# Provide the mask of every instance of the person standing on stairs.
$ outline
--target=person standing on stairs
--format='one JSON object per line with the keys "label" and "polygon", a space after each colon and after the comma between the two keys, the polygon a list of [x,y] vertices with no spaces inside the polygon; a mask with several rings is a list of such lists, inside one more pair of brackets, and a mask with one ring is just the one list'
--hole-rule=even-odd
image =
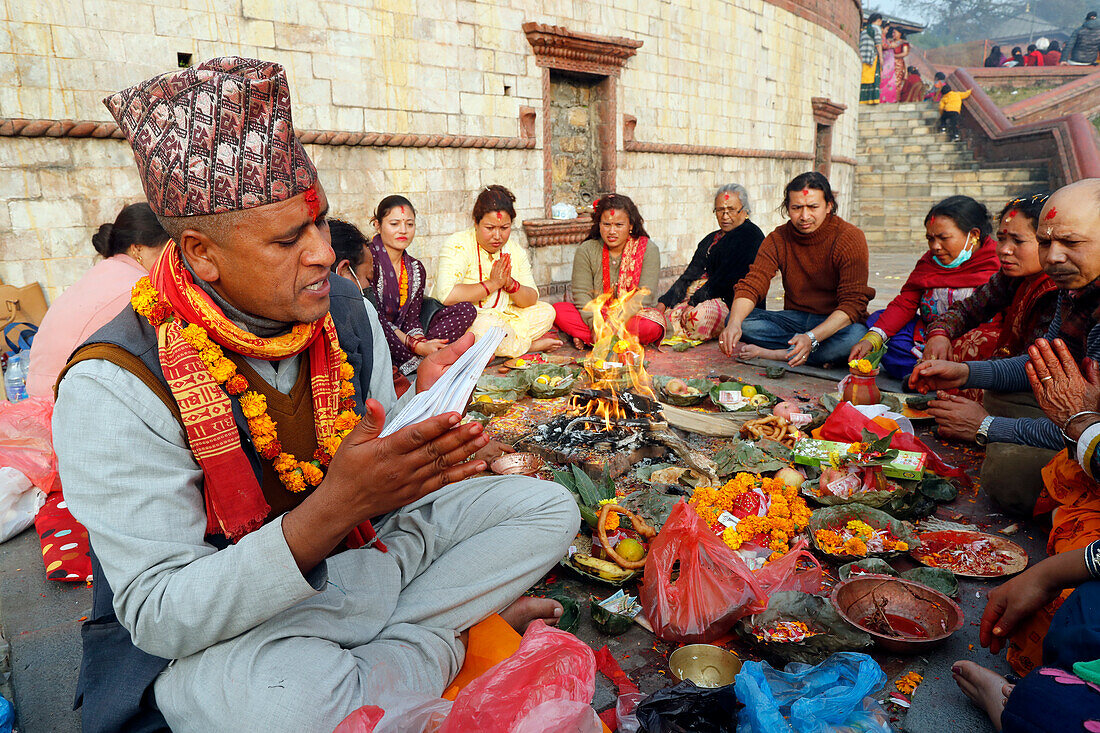
{"label": "person standing on stairs", "polygon": [[860,104],[878,104],[880,100],[880,82],[882,70],[883,48],[882,16],[878,13],[873,13],[868,19],[860,38],[859,51],[862,66],[861,77]]}
{"label": "person standing on stairs", "polygon": [[961,92],[953,91],[950,86],[945,84],[939,104],[941,115],[938,122],[938,130],[947,132],[950,139],[956,141],[960,139],[958,129],[958,119],[960,115],[963,101],[971,95],[972,89]]}

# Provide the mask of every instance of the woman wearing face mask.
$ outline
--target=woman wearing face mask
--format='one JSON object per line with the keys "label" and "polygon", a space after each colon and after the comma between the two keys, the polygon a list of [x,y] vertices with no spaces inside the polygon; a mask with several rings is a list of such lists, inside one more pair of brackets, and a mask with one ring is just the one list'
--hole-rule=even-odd
{"label": "woman wearing face mask", "polygon": [[501,185],[489,185],[479,193],[473,208],[474,227],[453,235],[445,242],[437,260],[432,296],[444,304],[471,303],[477,307],[477,316],[469,330],[479,337],[492,327],[501,327],[507,334],[495,353],[499,356],[516,357],[532,351],[547,351],[560,347],[563,343],[549,334],[554,321],[554,309],[550,304],[540,301],[527,254],[523,247],[509,238],[516,215],[513,193]]}
{"label": "woman wearing face mask", "polygon": [[890,375],[900,379],[906,378],[923,354],[926,324],[947,311],[955,303],[968,297],[1000,268],[988,210],[984,205],[967,196],[952,196],[934,205],[925,217],[926,237],[929,250],[920,258],[898,296],[894,298],[885,310],[874,314],[868,319],[869,331],[850,351],[849,360],[862,359],[886,343],[887,349],[881,364]]}

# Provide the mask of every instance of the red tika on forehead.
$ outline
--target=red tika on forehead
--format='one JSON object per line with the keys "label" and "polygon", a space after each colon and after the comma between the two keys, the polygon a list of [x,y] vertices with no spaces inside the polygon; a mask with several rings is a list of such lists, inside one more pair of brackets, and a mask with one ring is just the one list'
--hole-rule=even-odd
{"label": "red tika on forehead", "polygon": [[1007,213],[1006,218],[1011,219],[1012,219],[1017,215],[1018,211],[1016,210],[1011,210]]}
{"label": "red tika on forehead", "polygon": [[405,215],[406,213],[405,207],[406,206],[402,205],[399,207],[402,215]]}
{"label": "red tika on forehead", "polygon": [[807,188],[804,188],[802,191],[803,196],[808,196],[810,192],[811,191]]}
{"label": "red tika on forehead", "polygon": [[934,215],[929,218],[929,225],[934,225],[936,221],[936,217]]}
{"label": "red tika on forehead", "polygon": [[502,223],[503,219],[503,214],[501,211],[497,211],[496,213],[497,221]]}
{"label": "red tika on forehead", "polygon": [[1049,220],[1054,219],[1057,215],[1057,211],[1055,207],[1052,207],[1044,218],[1044,219]]}
{"label": "red tika on forehead", "polygon": [[304,200],[310,217],[313,221],[318,218],[320,211],[320,200],[315,188],[311,188],[304,192]]}
{"label": "red tika on forehead", "polygon": [[724,201],[729,201],[730,199],[730,195],[729,193],[725,193],[724,196]]}

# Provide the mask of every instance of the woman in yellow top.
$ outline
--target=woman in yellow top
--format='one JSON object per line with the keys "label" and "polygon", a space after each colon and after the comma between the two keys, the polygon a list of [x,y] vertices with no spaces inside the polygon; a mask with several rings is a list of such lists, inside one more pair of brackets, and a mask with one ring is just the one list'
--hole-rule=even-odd
{"label": "woman in yellow top", "polygon": [[510,239],[511,228],[516,216],[514,206],[515,196],[504,186],[492,185],[480,191],[473,209],[474,227],[450,236],[440,252],[431,296],[448,306],[462,302],[472,302],[477,308],[477,316],[469,330],[478,338],[494,325],[504,328],[506,336],[496,351],[497,356],[516,357],[532,351],[547,351],[562,346],[562,341],[547,335],[554,322],[555,312],[552,306],[539,300],[526,251]]}

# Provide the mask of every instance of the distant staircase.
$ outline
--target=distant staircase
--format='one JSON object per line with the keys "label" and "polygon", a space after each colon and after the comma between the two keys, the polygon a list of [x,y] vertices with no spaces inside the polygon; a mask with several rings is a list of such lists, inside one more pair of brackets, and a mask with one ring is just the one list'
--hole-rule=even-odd
{"label": "distant staircase", "polygon": [[923,252],[926,246],[923,220],[930,207],[944,198],[958,194],[968,195],[985,204],[994,216],[1010,198],[1050,187],[1047,170],[1028,167],[984,167],[974,158],[965,141],[951,142],[935,127],[940,113],[933,102],[895,104],[859,105],[856,181],[852,221],[865,232],[871,252]]}

